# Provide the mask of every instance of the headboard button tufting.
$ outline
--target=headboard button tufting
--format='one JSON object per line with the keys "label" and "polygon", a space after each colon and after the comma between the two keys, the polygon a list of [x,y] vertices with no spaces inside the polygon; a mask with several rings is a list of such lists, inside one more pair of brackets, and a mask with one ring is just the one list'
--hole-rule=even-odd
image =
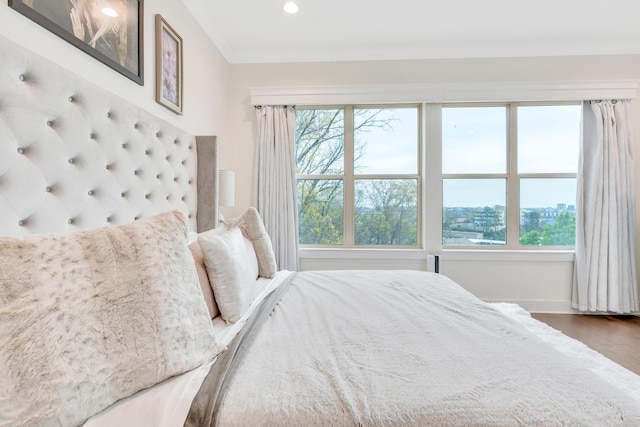
{"label": "headboard button tufting", "polygon": [[25,153],[25,149],[21,147],[17,149],[17,150],[19,154],[23,154]]}
{"label": "headboard button tufting", "polygon": [[68,99],[69,102],[73,102],[74,101],[74,97],[73,96],[69,96]]}
{"label": "headboard button tufting", "polygon": [[52,192],[52,188],[50,187],[46,187],[46,192],[50,192],[48,193]]}
{"label": "headboard button tufting", "polygon": [[26,223],[26,221],[24,220],[19,220],[18,223],[19,226],[21,227],[25,225]]}
{"label": "headboard button tufting", "polygon": [[91,196],[95,195],[94,194],[94,192],[95,191],[92,190],[88,191],[88,195]]}
{"label": "headboard button tufting", "polygon": [[73,224],[74,223],[74,219],[72,218],[67,221],[69,225]]}
{"label": "headboard button tufting", "polygon": [[24,81],[25,79],[25,78],[24,74],[20,74],[18,77],[18,78],[20,81]]}

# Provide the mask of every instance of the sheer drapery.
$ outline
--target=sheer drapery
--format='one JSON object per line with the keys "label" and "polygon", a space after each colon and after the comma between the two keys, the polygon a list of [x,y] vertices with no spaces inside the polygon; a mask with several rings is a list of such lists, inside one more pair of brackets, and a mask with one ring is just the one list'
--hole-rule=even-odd
{"label": "sheer drapery", "polygon": [[638,311],[637,284],[636,280],[634,224],[635,218],[635,164],[630,101],[612,101],[584,101],[583,108],[583,124],[577,186],[575,268],[572,303],[573,307],[582,311],[594,312],[598,311],[624,313]]}
{"label": "sheer drapery", "polygon": [[271,238],[277,263],[279,270],[298,270],[298,230],[297,207],[296,169],[295,160],[295,108],[291,106],[263,106],[256,108],[258,128],[257,167],[257,209],[262,218],[267,232]]}

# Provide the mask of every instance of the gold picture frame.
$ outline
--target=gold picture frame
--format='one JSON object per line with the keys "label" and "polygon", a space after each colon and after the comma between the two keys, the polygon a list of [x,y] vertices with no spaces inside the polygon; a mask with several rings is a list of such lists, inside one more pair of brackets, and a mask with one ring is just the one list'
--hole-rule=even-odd
{"label": "gold picture frame", "polygon": [[88,2],[77,0],[8,0],[8,6],[28,18],[140,85],[144,85],[143,60],[143,0],[112,0],[103,8],[99,2]]}
{"label": "gold picture frame", "polygon": [[166,107],[178,114],[182,114],[183,106],[183,40],[168,23],[164,20],[160,14],[155,15],[156,26],[155,30],[156,40],[156,101]]}

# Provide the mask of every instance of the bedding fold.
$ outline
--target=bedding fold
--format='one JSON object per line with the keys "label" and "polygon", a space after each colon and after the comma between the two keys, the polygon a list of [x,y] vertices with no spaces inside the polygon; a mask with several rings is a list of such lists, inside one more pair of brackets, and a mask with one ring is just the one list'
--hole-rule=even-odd
{"label": "bedding fold", "polygon": [[478,299],[445,276],[418,271],[324,271],[298,273],[276,307],[260,322],[260,329],[240,351],[245,351],[229,377],[215,379],[227,383],[229,388],[214,409],[213,422],[196,425],[241,426],[390,426],[394,425],[439,426],[502,426],[523,425],[546,426],[640,426],[640,409],[638,404],[618,389],[562,354],[492,307]]}
{"label": "bedding fold", "polygon": [[227,347],[224,353],[219,356],[207,375],[199,391],[193,401],[187,418],[184,427],[198,427],[210,425],[217,425],[217,418],[219,410],[229,388],[231,379],[246,354],[246,350],[252,343],[259,332],[260,328],[271,313],[276,305],[289,288],[296,274],[292,273],[285,279],[283,283],[267,296],[244,326]]}

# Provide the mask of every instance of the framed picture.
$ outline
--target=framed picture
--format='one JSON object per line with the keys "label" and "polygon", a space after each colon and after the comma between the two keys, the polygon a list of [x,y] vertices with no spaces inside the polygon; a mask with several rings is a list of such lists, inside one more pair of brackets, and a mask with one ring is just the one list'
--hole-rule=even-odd
{"label": "framed picture", "polygon": [[161,104],[179,114],[182,114],[183,102],[183,80],[182,39],[164,19],[158,13],[156,16],[156,101]]}
{"label": "framed picture", "polygon": [[139,84],[144,85],[143,66],[143,0],[9,0],[10,7],[117,71]]}

